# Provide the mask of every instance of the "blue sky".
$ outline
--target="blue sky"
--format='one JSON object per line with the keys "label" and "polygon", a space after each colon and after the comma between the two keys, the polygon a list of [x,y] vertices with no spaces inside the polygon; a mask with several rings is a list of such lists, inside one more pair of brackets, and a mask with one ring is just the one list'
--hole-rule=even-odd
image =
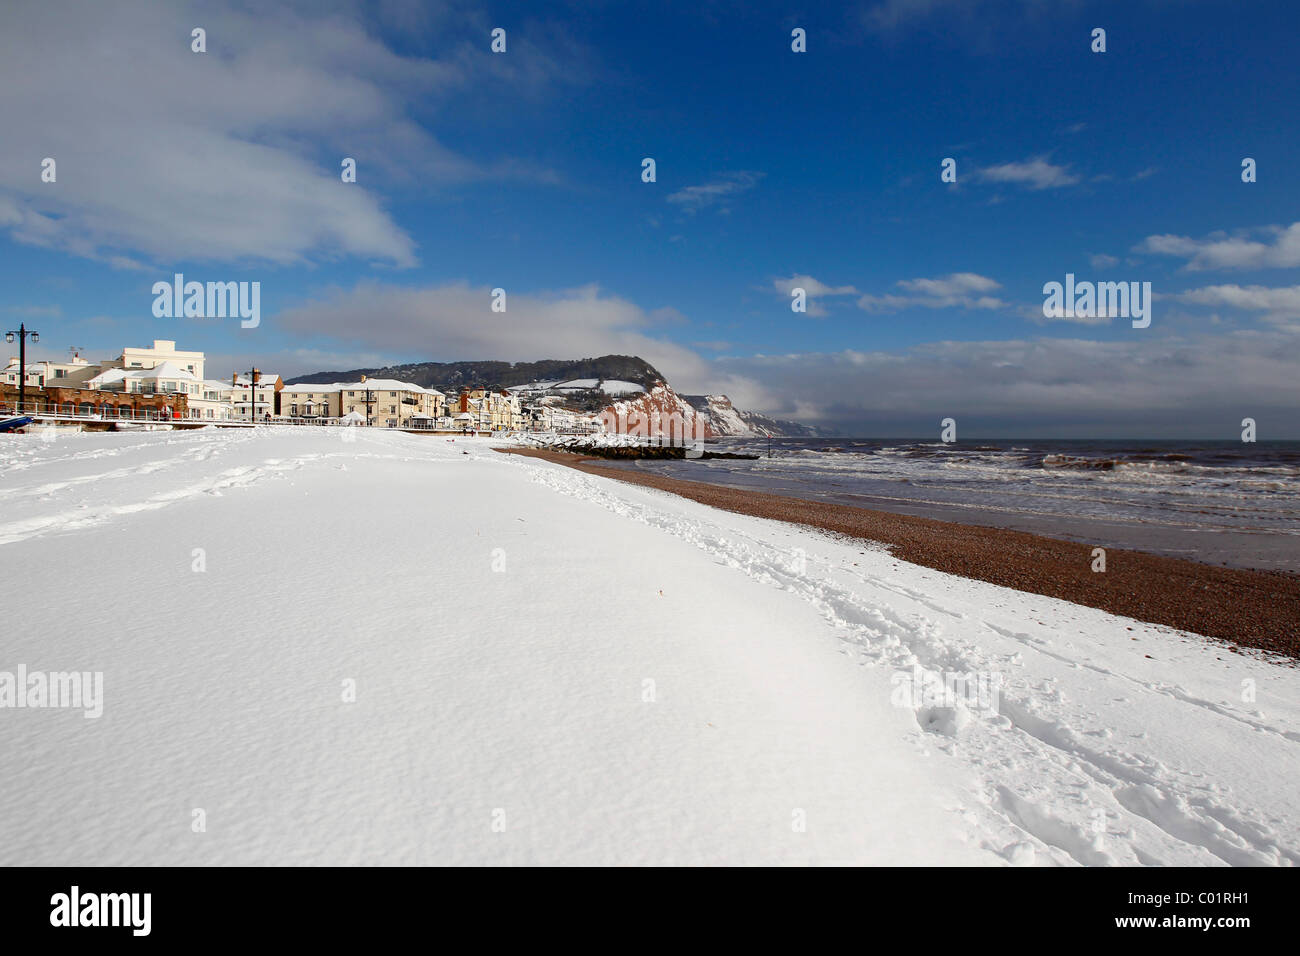
{"label": "blue sky", "polygon": [[[0,110],[9,132],[0,143],[0,318],[40,328],[42,356],[80,345],[97,358],[162,337],[208,352],[213,377],[252,361],[283,374],[421,360],[536,359],[635,351],[656,364],[681,391],[726,391],[737,404],[865,435],[927,434],[951,414],[963,435],[1236,437],[1243,416],[1259,420],[1261,437],[1298,438],[1296,366],[1300,345],[1300,208],[1294,176],[1299,92],[1293,4],[1200,1],[868,0],[855,4],[628,3],[368,4],[7,4],[0,14]],[[1152,327],[1134,330],[1127,320],[1045,321],[1041,287],[1065,277],[1152,282]],[[260,281],[263,324],[250,330],[229,319],[155,319],[151,286],[177,272],[195,281]],[[789,287],[810,291],[809,314],[791,312]],[[341,157],[357,158],[357,183],[339,182]],[[207,53],[190,52],[192,27],[207,29]],[[489,311],[493,287],[507,289],[507,313]],[[40,160],[57,159],[57,182],[40,182]],[[1242,157],[1258,161],[1258,182],[1241,182]],[[489,52],[492,28],[507,30],[506,53]],[[956,159],[958,183],[939,181],[943,158]],[[807,30],[807,53],[791,52],[792,28]],[[1090,51],[1092,28],[1106,29],[1107,52]],[[656,159],[657,182],[641,182],[642,158]]]}

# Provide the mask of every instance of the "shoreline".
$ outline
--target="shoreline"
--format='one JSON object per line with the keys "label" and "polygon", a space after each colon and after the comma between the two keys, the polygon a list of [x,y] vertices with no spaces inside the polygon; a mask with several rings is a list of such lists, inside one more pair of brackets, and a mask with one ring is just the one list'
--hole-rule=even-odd
{"label": "shoreline", "polygon": [[591,474],[661,490],[727,511],[792,523],[884,545],[899,560],[972,579],[1055,598],[1149,623],[1185,631],[1235,644],[1300,660],[1300,575],[1285,572],[1238,569],[1126,549],[1106,548],[1106,572],[1091,571],[1093,545],[1003,528],[966,524],[734,488],[607,467],[600,460],[579,454],[530,448],[497,448],[500,452],[538,458]]}

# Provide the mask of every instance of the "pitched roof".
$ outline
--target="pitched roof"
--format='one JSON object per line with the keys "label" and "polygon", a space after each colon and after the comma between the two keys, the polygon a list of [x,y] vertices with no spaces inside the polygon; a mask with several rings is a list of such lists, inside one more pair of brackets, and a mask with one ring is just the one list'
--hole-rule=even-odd
{"label": "pitched roof", "polygon": [[301,384],[287,385],[282,389],[281,394],[288,393],[334,393],[340,391],[345,387],[337,383],[318,383],[314,384],[308,383],[299,383]]}
{"label": "pitched roof", "polygon": [[368,389],[372,391],[404,391],[427,394],[443,394],[434,390],[424,388],[414,384],[391,379],[368,379],[364,382],[344,383],[334,386],[341,390],[364,391]]}
{"label": "pitched roof", "polygon": [[164,361],[149,369],[141,369],[129,370],[128,377],[141,380],[173,379],[199,382],[194,374],[170,361]]}
{"label": "pitched roof", "polygon": [[109,368],[88,380],[87,384],[93,387],[101,386],[121,381],[130,376],[132,371],[139,371],[120,368]]}
{"label": "pitched roof", "polygon": [[[272,386],[280,377],[277,373],[271,373],[261,372],[257,387],[262,388]],[[248,388],[249,383],[249,378],[245,375],[237,375],[235,386]]]}

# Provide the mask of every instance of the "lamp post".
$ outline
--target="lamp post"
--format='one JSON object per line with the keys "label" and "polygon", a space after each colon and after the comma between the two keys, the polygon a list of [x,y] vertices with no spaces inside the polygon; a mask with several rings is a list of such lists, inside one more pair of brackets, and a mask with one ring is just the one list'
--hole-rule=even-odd
{"label": "lamp post", "polygon": [[20,343],[19,380],[19,393],[18,414],[21,416],[25,402],[25,342],[29,335],[34,344],[39,341],[39,333],[34,330],[27,330],[24,324],[20,324],[19,330],[12,330],[7,332],[5,337],[6,343],[13,343],[17,335]]}
{"label": "lamp post", "polygon": [[[249,416],[250,424],[255,424],[256,392],[256,385],[260,379],[260,370],[255,367],[248,371],[249,377],[250,396],[249,399]],[[232,387],[237,385],[238,373],[232,373]]]}
{"label": "lamp post", "polygon": [[[364,403],[367,409],[366,416],[366,423],[367,427],[371,427],[371,407],[374,401],[371,388],[367,385],[365,389],[365,396]],[[367,376],[362,375],[360,383],[364,384],[367,382]]]}

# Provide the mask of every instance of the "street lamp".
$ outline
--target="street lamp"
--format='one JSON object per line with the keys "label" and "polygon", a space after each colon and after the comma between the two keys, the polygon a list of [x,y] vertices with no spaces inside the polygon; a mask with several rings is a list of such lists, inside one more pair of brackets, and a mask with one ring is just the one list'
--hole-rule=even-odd
{"label": "street lamp", "polygon": [[33,330],[27,330],[24,324],[20,324],[19,330],[6,332],[5,339],[7,343],[13,343],[17,335],[20,343],[19,380],[19,393],[18,414],[22,414],[25,397],[25,342],[29,336],[34,344],[39,341],[39,333]]}
{"label": "street lamp", "polygon": [[[249,404],[249,416],[250,424],[256,424],[255,416],[256,402],[256,386],[260,379],[261,374],[259,369],[255,367],[249,370],[249,385],[250,389]],[[232,373],[232,387],[236,386],[238,381],[238,373]]]}
{"label": "street lamp", "polygon": [[[366,423],[367,427],[371,427],[371,407],[374,402],[371,389],[368,384],[364,390],[365,396],[364,403],[366,407]],[[367,376],[363,375],[360,380],[363,385],[367,382]]]}

